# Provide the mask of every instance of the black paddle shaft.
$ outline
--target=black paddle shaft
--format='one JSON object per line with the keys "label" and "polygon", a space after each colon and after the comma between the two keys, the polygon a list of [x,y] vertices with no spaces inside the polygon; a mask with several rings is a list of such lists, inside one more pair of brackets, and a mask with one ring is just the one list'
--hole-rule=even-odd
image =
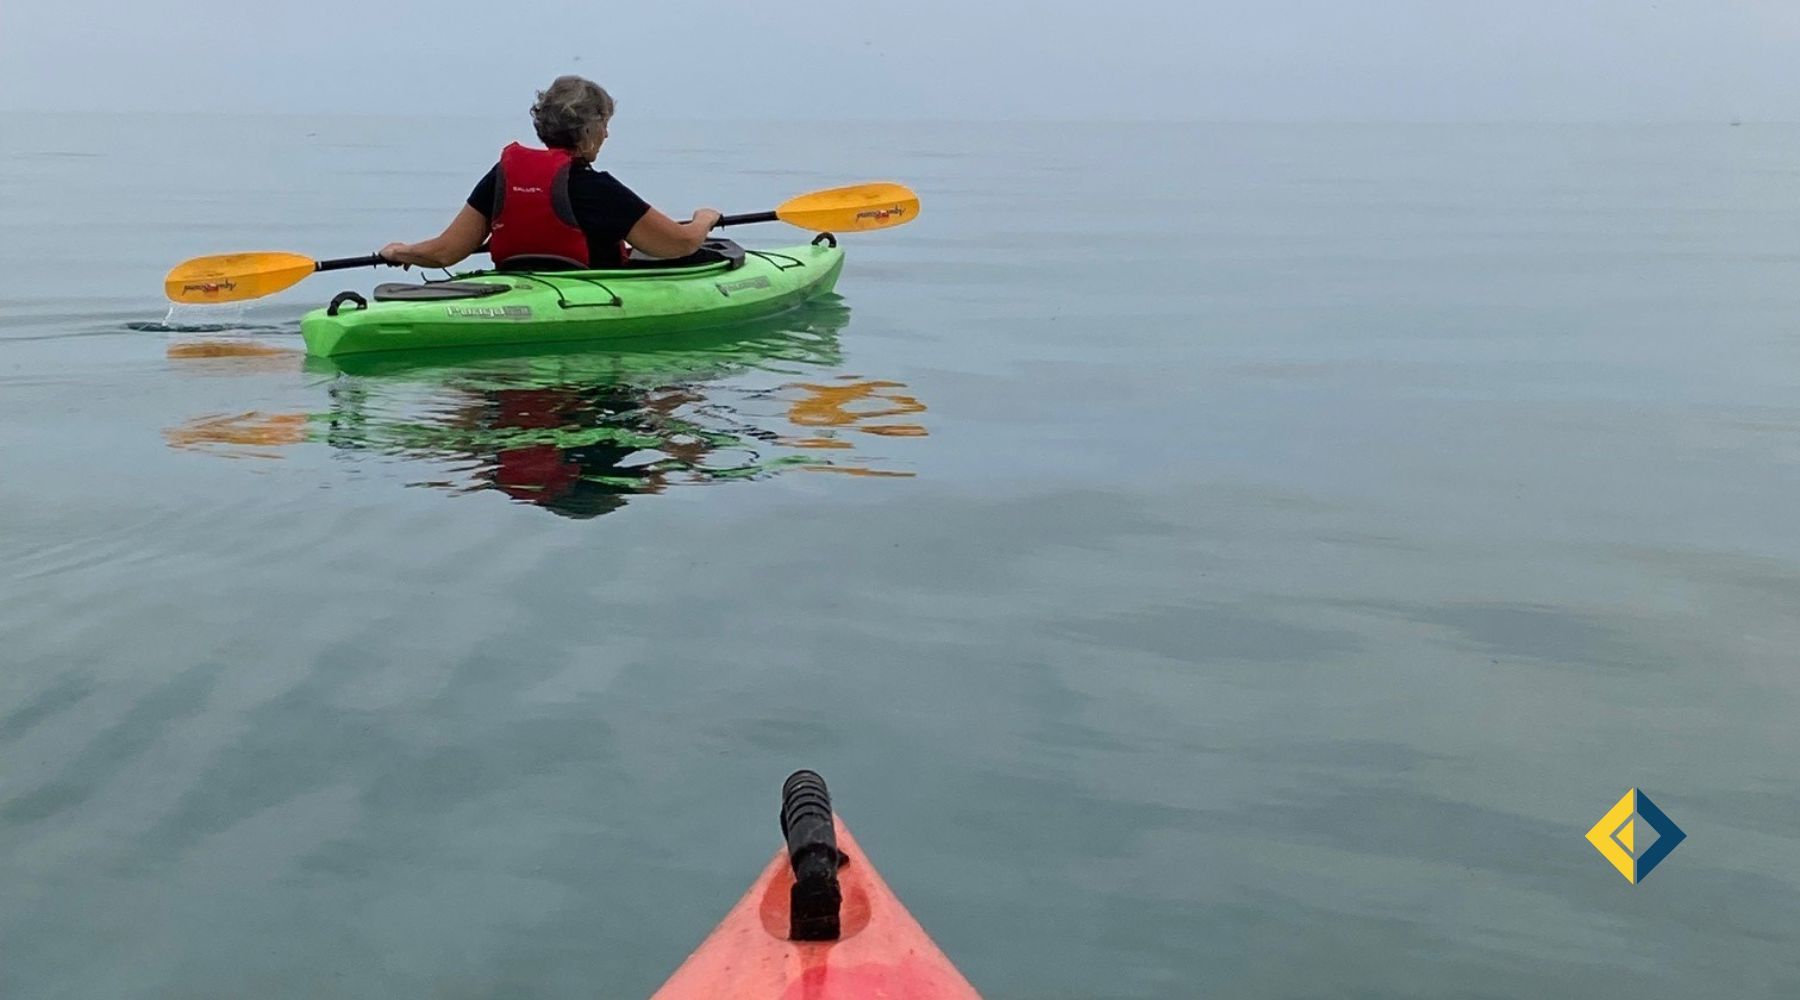
{"label": "black paddle shaft", "polygon": [[829,792],[822,777],[811,770],[798,770],[784,782],[780,817],[795,881],[790,892],[790,941],[832,941],[839,938],[841,893],[837,871],[845,859],[837,847]]}
{"label": "black paddle shaft", "polygon": [[315,272],[383,265],[389,265],[393,263],[377,254],[371,254],[364,256],[323,260],[315,263]]}
{"label": "black paddle shaft", "polygon": [[761,212],[722,216],[715,228],[738,225],[778,221],[778,214],[774,211]]}
{"label": "black paddle shaft", "polygon": [[[364,256],[322,260],[315,263],[315,272],[394,264],[377,253]],[[739,225],[778,221],[778,214],[774,211],[722,216],[714,228]],[[485,242],[473,252],[478,253],[487,252],[489,246]]]}

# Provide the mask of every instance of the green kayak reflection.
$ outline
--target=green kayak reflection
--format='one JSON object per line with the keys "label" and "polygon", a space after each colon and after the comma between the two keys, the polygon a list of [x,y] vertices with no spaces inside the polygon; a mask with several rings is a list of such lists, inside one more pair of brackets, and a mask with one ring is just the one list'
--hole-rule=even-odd
{"label": "green kayak reflection", "polygon": [[[838,337],[850,313],[839,301],[825,300],[758,324],[647,340],[638,351],[575,349],[560,353],[432,352],[305,360],[307,372],[320,376],[330,404],[326,412],[313,414],[252,412],[202,415],[164,433],[170,446],[236,457],[279,457],[285,448],[318,442],[341,451],[372,452],[452,470],[452,475],[418,483],[457,492],[492,490],[568,517],[589,518],[621,507],[634,495],[662,493],[672,485],[754,479],[791,469],[868,476],[910,476],[857,451],[870,438],[918,437],[928,432],[911,417],[926,410],[900,383],[831,372],[843,363]],[[171,357],[218,359],[223,348],[191,344],[170,348]],[[268,365],[263,349],[252,349],[253,364]]]}

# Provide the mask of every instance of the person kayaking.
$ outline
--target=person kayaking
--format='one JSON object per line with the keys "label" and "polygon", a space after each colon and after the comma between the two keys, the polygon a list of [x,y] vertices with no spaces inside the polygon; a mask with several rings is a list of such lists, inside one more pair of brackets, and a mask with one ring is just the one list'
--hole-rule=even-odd
{"label": "person kayaking", "polygon": [[579,76],[564,75],[539,92],[530,114],[543,149],[512,143],[502,150],[498,162],[476,185],[457,215],[439,236],[416,243],[392,242],[380,249],[379,256],[394,264],[449,268],[473,254],[486,239],[495,267],[502,269],[614,268],[624,265],[631,247],[657,258],[681,258],[698,251],[722,215],[712,208],[697,208],[689,222],[677,222],[656,209],[607,172],[595,171],[591,166],[606,138],[615,102],[600,85]]}

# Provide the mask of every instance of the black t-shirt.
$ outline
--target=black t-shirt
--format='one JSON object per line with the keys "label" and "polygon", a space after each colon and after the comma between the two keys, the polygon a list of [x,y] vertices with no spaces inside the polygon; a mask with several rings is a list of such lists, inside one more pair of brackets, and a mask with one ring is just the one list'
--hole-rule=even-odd
{"label": "black t-shirt", "polygon": [[[572,166],[569,175],[569,194],[575,216],[587,239],[592,266],[602,267],[618,261],[619,244],[651,206],[609,173],[594,171],[590,165]],[[477,183],[466,202],[491,222],[498,164]]]}

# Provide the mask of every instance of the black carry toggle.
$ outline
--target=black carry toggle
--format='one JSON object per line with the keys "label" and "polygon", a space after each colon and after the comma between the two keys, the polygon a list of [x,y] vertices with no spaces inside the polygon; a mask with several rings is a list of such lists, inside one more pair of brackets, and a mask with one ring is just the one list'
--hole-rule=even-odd
{"label": "black carry toggle", "polygon": [[828,243],[830,247],[835,248],[838,246],[838,242],[834,234],[827,232],[821,232],[810,241],[812,245],[817,246],[823,243]]}
{"label": "black carry toggle", "polygon": [[790,941],[836,941],[840,933],[841,892],[837,875],[838,867],[848,861],[837,848],[829,793],[822,777],[809,769],[794,772],[784,784],[780,817],[782,830],[787,842],[795,881],[790,894]]}
{"label": "black carry toggle", "polygon": [[367,301],[360,295],[353,291],[343,291],[334,296],[327,308],[327,316],[337,316],[341,306],[347,302],[354,303],[359,311],[367,307]]}

